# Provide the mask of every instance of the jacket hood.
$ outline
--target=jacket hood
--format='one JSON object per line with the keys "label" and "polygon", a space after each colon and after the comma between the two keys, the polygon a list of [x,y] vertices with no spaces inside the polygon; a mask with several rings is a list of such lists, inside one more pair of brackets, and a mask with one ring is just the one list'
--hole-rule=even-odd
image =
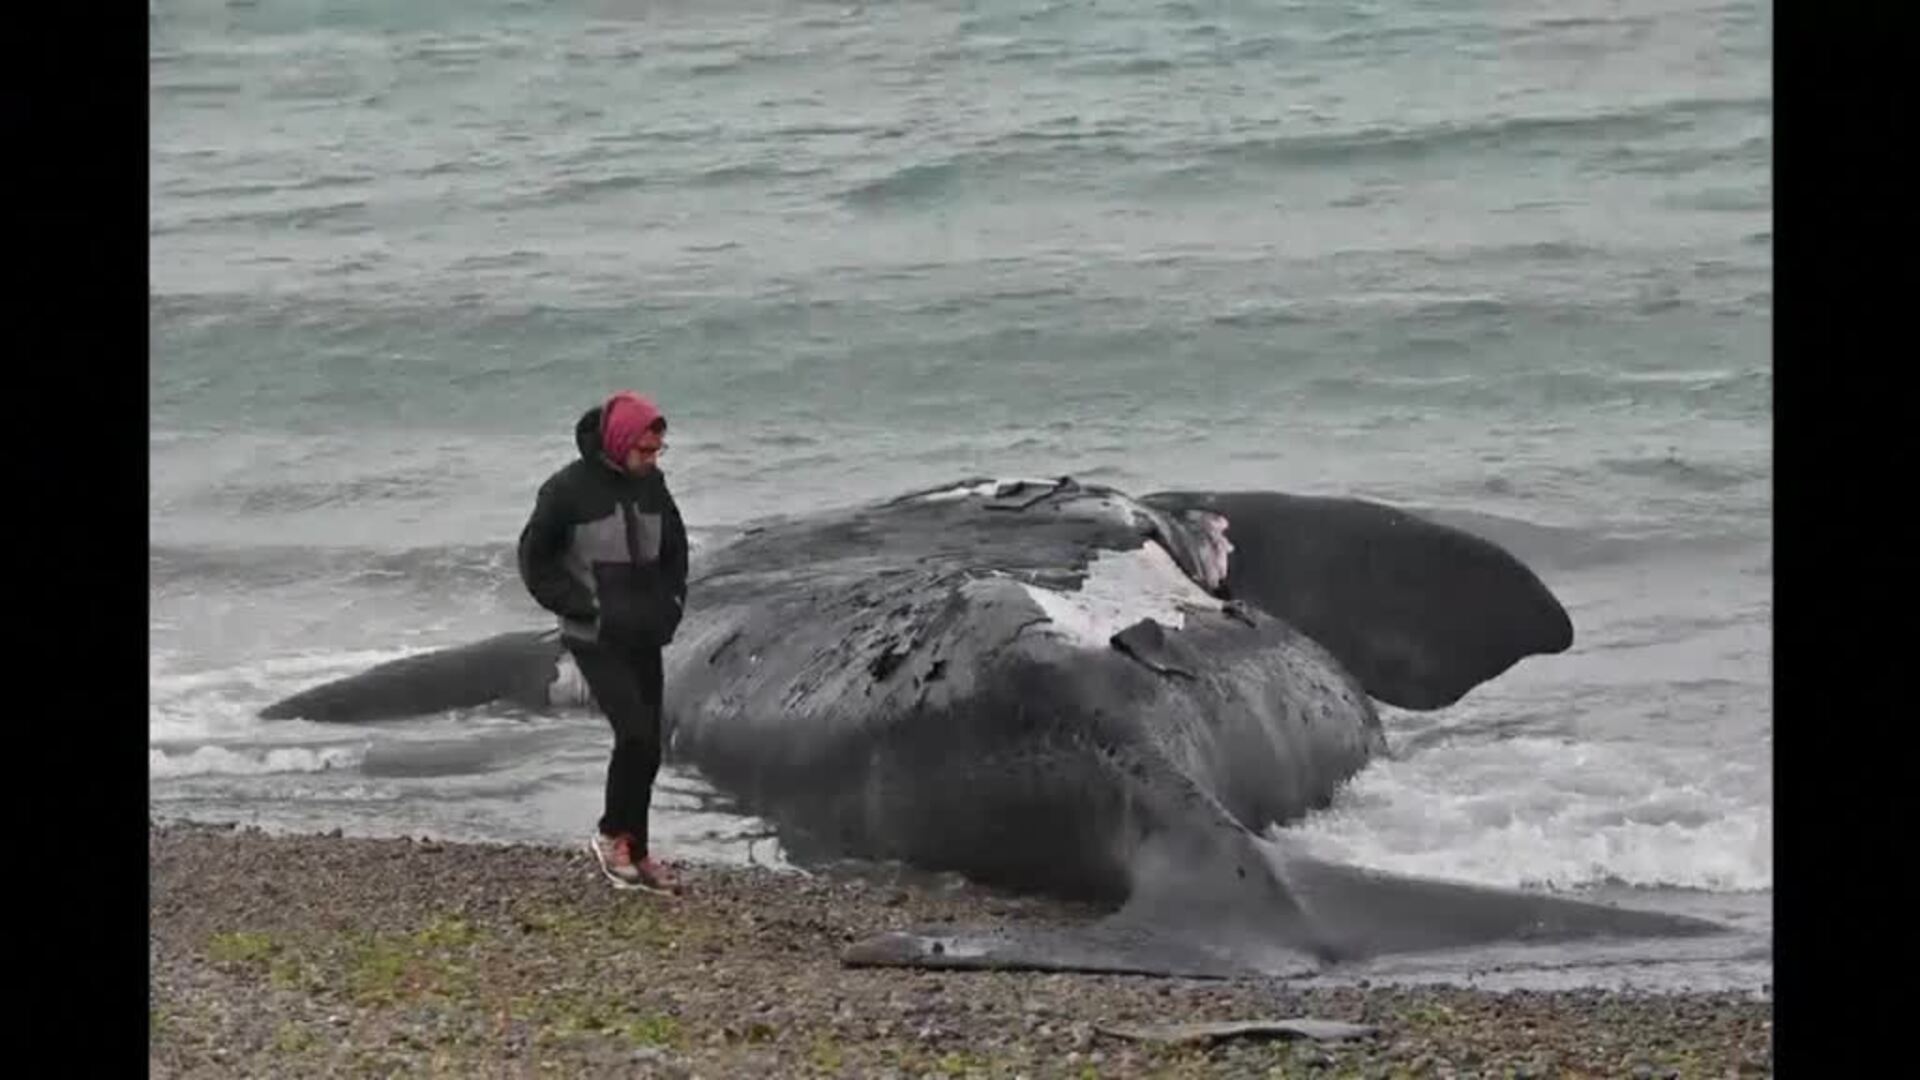
{"label": "jacket hood", "polygon": [[604,405],[595,405],[584,412],[576,423],[575,430],[576,446],[582,458],[592,462],[605,462],[601,439],[601,421],[604,409]]}

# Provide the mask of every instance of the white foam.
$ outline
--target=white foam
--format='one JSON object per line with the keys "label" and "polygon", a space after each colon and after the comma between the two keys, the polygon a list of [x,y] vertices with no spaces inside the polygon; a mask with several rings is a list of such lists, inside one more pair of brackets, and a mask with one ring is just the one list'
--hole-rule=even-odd
{"label": "white foam", "polygon": [[[182,672],[163,670],[158,661],[150,664],[149,741],[190,742],[256,733],[262,726],[256,712],[268,703],[306,687],[414,653],[418,649],[389,649],[288,656],[227,667]],[[285,721],[275,722],[276,730],[293,731]]]}
{"label": "white foam", "polygon": [[202,745],[185,754],[170,754],[163,750],[149,747],[149,779],[210,775],[256,775],[280,773],[312,773],[356,765],[364,755],[364,748],[339,746],[319,747],[288,746],[239,751],[216,745]]}
{"label": "white foam", "polygon": [[1772,817],[1763,777],[1706,749],[1524,737],[1435,747],[1405,760],[1376,760],[1337,796],[1332,807],[1285,832],[1320,857],[1395,872],[1509,887],[1572,887],[1617,883],[1643,887],[1738,891],[1772,888]]}
{"label": "white foam", "polygon": [[162,672],[150,665],[150,689],[156,697],[181,696],[233,684],[304,683],[316,678],[332,678],[425,651],[421,649],[388,649],[285,656],[233,667],[183,672]]}
{"label": "white foam", "polygon": [[1068,593],[1021,583],[1050,621],[1051,632],[1090,648],[1107,649],[1111,635],[1147,617],[1171,629],[1184,628],[1186,612],[1195,609],[1220,610],[1223,602],[1196,586],[1160,544],[1148,541],[1142,548],[1126,552],[1101,551],[1090,563],[1080,589]]}

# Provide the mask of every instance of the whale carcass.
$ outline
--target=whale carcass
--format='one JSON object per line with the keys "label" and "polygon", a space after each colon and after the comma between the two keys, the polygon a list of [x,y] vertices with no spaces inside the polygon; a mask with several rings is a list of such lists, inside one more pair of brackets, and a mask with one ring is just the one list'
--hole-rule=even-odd
{"label": "whale carcass", "polygon": [[[1527,656],[1567,649],[1573,632],[1566,612],[1532,571],[1489,542],[1378,504],[1257,492],[1165,492],[1143,498],[1069,479],[1007,482],[972,479],[829,512],[762,521],[695,561],[687,615],[667,653],[668,752],[808,849],[959,873],[988,885],[1104,901],[1113,914],[1073,933],[1005,928],[880,936],[849,949],[851,963],[1064,968],[1179,973],[1294,972],[1385,953],[1505,941],[1708,933],[1712,923],[1549,896],[1395,877],[1329,864],[1291,852],[1272,831],[1321,807],[1385,745],[1374,698],[1417,709],[1443,706]],[[557,641],[527,634],[491,640],[520,674],[490,673],[525,700],[528,686],[571,687]],[[358,689],[386,716],[397,670],[391,665],[308,693],[347,720]],[[414,661],[444,676],[455,657]]]}

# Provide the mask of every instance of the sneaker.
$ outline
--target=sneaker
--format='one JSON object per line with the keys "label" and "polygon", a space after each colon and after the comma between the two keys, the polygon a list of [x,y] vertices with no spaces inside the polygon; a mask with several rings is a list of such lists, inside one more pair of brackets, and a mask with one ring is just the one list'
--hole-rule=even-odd
{"label": "sneaker", "polygon": [[642,876],[638,866],[632,857],[631,838],[625,834],[610,836],[596,832],[589,842],[589,849],[596,859],[604,875],[618,888],[642,887]]}
{"label": "sneaker", "polygon": [[663,895],[679,895],[683,889],[679,879],[666,865],[655,860],[650,855],[642,858],[636,866],[637,878],[637,887]]}

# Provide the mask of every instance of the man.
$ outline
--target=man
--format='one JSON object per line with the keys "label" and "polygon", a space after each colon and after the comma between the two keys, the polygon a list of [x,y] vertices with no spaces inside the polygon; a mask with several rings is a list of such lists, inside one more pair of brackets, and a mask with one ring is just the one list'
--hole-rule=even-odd
{"label": "man", "polygon": [[518,563],[523,582],[538,603],[559,617],[562,639],[614,730],[615,740],[606,780],[603,814],[589,846],[613,886],[670,894],[680,891],[675,877],[649,854],[648,818],[652,787],[661,759],[662,647],[671,640],[684,612],[689,551],[683,521],[657,464],[667,426],[663,413],[646,397],[622,390],[582,415],[574,429],[580,457],[558,470],[539,489],[535,506],[519,540]]}

